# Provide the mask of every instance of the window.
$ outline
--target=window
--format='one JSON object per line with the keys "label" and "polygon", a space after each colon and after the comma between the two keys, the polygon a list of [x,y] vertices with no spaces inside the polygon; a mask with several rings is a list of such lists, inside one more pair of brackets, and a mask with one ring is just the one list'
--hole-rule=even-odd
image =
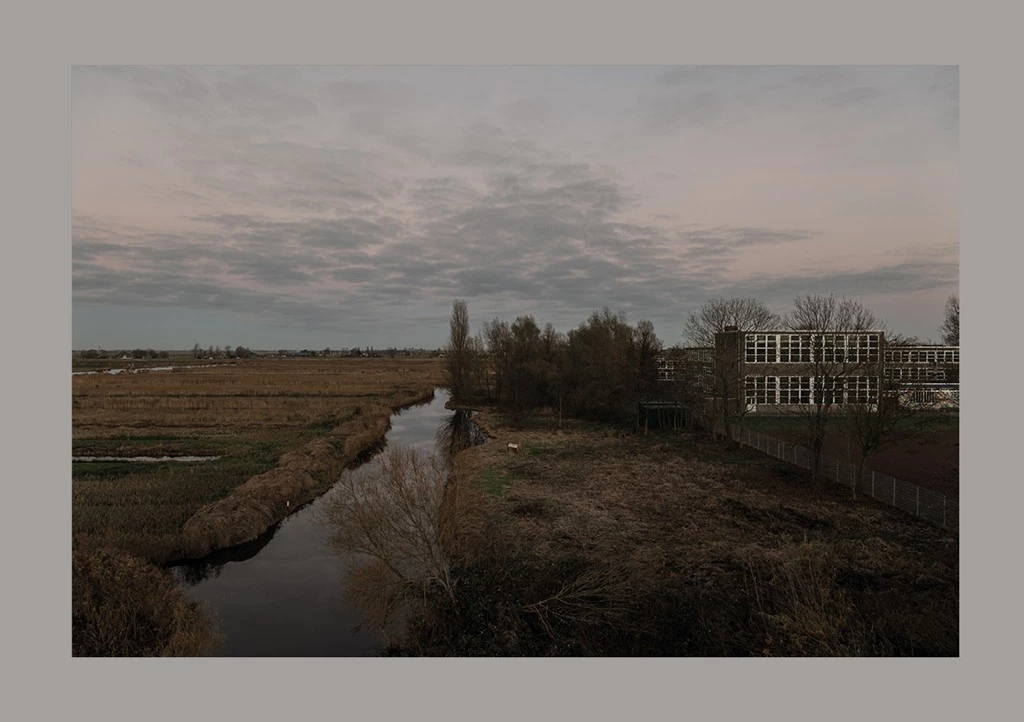
{"label": "window", "polygon": [[805,362],[811,362],[811,339],[810,334],[781,334],[779,344],[779,361],[788,363]]}
{"label": "window", "polygon": [[877,377],[871,376],[862,376],[858,377],[851,377],[846,379],[847,403],[854,403],[869,404],[877,402],[878,388],[878,381]]}
{"label": "window", "polygon": [[811,393],[811,377],[779,377],[779,404],[806,404],[810,403]]}
{"label": "window", "polygon": [[748,406],[762,404],[776,404],[778,385],[778,377],[767,377],[747,376],[745,380],[746,382],[746,402]]}
{"label": "window", "polygon": [[778,335],[774,334],[748,334],[745,338],[745,360],[749,363],[774,363],[777,359],[777,343]]}
{"label": "window", "polygon": [[884,372],[884,378],[912,382],[943,382],[947,380],[946,369],[942,368],[920,367],[887,367]]}
{"label": "window", "polygon": [[848,338],[847,343],[849,348],[848,353],[848,360],[852,362],[865,363],[877,363],[879,359],[879,334],[851,334]]}
{"label": "window", "polygon": [[820,377],[815,380],[815,394],[816,398],[821,398],[824,405],[837,404],[842,404],[844,400],[845,383],[846,379],[842,378],[828,377]]}
{"label": "window", "polygon": [[848,360],[847,355],[847,349],[849,337],[845,334],[823,334],[820,341],[821,347],[821,361],[831,363],[844,363]]}

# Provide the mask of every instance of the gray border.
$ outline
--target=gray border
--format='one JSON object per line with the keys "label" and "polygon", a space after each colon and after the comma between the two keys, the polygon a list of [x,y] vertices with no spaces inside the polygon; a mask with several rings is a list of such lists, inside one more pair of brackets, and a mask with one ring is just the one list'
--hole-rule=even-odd
{"label": "gray border", "polygon": [[[751,3],[695,9],[631,2],[614,11],[593,3],[507,3],[493,10],[476,3],[403,3],[396,7],[329,5],[313,15],[295,1],[275,7],[249,2],[160,4],[95,2],[38,4],[6,11],[4,173],[16,260],[5,250],[5,327],[17,329],[5,359],[5,447],[17,456],[6,475],[7,544],[16,574],[7,578],[8,658],[16,663],[6,682],[8,707],[38,718],[174,719],[217,712],[244,719],[297,716],[304,712],[457,715],[473,707],[491,718],[521,718],[524,711],[615,719],[651,712],[829,718],[960,717],[983,701],[1015,709],[1006,692],[1011,661],[999,643],[1018,582],[994,584],[1001,563],[1018,567],[997,552],[1014,549],[1019,476],[1005,449],[1020,445],[994,386],[1008,353],[982,371],[967,353],[965,364],[964,478],[979,480],[963,491],[967,628],[960,660],[772,660],[599,660],[595,661],[289,660],[72,660],[69,656],[70,482],[67,451],[70,439],[70,299],[69,76],[72,63],[298,63],[315,64],[526,63],[959,63],[968,106],[961,123],[971,182],[965,190],[967,252],[963,255],[962,294],[967,297],[967,339],[996,331],[998,304],[1019,287],[1013,250],[997,243],[1015,229],[1007,213],[1021,181],[1007,161],[1020,121],[1018,19],[995,3],[870,2],[824,7],[819,3]],[[998,415],[984,431],[968,420],[983,411]]]}

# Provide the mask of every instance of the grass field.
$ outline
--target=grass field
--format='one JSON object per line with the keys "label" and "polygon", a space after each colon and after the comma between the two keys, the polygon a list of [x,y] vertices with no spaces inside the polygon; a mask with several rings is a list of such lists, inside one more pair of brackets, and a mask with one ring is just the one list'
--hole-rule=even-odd
{"label": "grass field", "polygon": [[[815,494],[806,473],[750,449],[713,444],[707,437],[666,431],[645,435],[567,421],[561,431],[543,414],[526,428],[514,428],[502,414],[486,409],[474,417],[495,440],[466,450],[456,458],[457,477],[476,491],[485,509],[479,529],[468,535],[459,573],[460,602],[456,613],[423,625],[415,642],[418,654],[577,655],[958,655],[958,538],[870,499],[849,500],[847,491],[835,485]],[[519,443],[519,453],[507,453],[507,442]]]}
{"label": "grass field", "polygon": [[[440,381],[440,363],[430,359],[252,359],[213,366],[162,372],[78,375],[72,378],[73,456],[221,456],[219,460],[191,463],[82,462],[73,464],[72,507],[73,532],[76,545],[114,547],[160,564],[183,554],[181,532],[187,520],[202,507],[224,497],[253,477],[273,469],[285,453],[296,451],[356,417],[364,409],[402,405]],[[177,365],[178,359],[161,359],[152,365]]]}

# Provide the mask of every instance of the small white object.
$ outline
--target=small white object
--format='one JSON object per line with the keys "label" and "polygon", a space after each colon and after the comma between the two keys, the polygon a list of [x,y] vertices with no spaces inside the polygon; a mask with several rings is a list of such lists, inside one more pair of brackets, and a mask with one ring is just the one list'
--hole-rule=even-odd
{"label": "small white object", "polygon": [[507,450],[510,452],[517,453],[519,448],[518,444],[509,442],[507,446]]}
{"label": "small white object", "polygon": [[286,507],[290,507],[290,501],[286,501]]}

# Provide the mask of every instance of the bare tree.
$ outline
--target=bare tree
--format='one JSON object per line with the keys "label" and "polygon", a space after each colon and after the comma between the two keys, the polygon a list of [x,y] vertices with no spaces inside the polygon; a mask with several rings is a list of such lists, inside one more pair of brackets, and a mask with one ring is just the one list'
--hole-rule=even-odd
{"label": "bare tree", "polygon": [[712,299],[703,304],[697,312],[690,314],[684,327],[683,337],[691,346],[710,347],[715,345],[715,334],[722,332],[728,327],[734,326],[743,331],[766,330],[780,326],[781,318],[761,302],[753,298],[736,297],[730,298]]}
{"label": "bare tree", "polygon": [[471,356],[473,351],[470,341],[470,327],[467,306],[465,300],[454,300],[450,323],[450,338],[446,350],[446,376],[453,400],[465,400],[471,392],[470,385],[472,362]]}
{"label": "bare tree", "polygon": [[562,428],[564,402],[572,389],[574,377],[567,337],[559,333],[552,342],[545,344],[545,368],[547,393],[549,398],[557,407],[558,419],[558,428]]}
{"label": "bare tree", "polygon": [[515,423],[521,423],[527,412],[540,402],[543,384],[541,363],[542,343],[541,332],[533,317],[528,315],[517,317],[510,327],[510,335],[512,347],[510,373],[506,380],[511,414]]}
{"label": "bare tree", "polygon": [[484,324],[483,331],[488,356],[493,368],[494,376],[494,399],[500,401],[505,390],[506,381],[510,373],[512,354],[511,332],[507,323],[495,317],[493,320]]}
{"label": "bare tree", "polygon": [[931,405],[924,404],[912,397],[911,388],[895,373],[900,369],[889,369],[892,373],[880,379],[880,389],[874,404],[864,401],[844,404],[838,417],[839,425],[858,452],[856,468],[856,481],[852,489],[852,497],[856,497],[856,484],[863,480],[868,459],[882,448],[900,440],[912,437],[920,433],[927,422],[927,412],[934,409]]}
{"label": "bare tree", "polygon": [[939,329],[944,344],[952,346],[959,346],[959,299],[957,295],[952,295],[947,300],[944,312],[944,320],[942,325]]}
{"label": "bare tree", "polygon": [[800,434],[812,453],[811,475],[816,490],[820,485],[822,453],[835,409],[847,404],[873,405],[878,403],[879,369],[881,365],[881,337],[868,333],[849,335],[847,331],[864,331],[877,328],[880,323],[873,313],[859,303],[845,298],[838,300],[833,296],[808,295],[794,300],[794,309],[786,321],[792,329],[810,332],[798,335],[803,370],[809,377],[798,377],[796,389],[786,388],[791,403],[795,395],[794,413],[800,421]]}
{"label": "bare tree", "polygon": [[807,295],[794,299],[794,308],[785,320],[785,325],[794,330],[860,330],[879,329],[884,327],[884,323],[876,318],[875,314],[858,302],[848,298],[836,299],[831,293],[829,296],[815,295]]}
{"label": "bare tree", "polygon": [[[633,360],[635,371],[635,393],[637,402],[650,399],[656,394],[658,383],[657,357],[661,353],[663,346],[661,341],[657,336],[652,322],[648,320],[640,320],[633,331]],[[639,403],[637,403],[637,412],[639,415]],[[639,426],[639,416],[636,424]]]}
{"label": "bare tree", "polygon": [[324,503],[320,520],[330,528],[329,544],[345,557],[349,570],[349,597],[357,603],[369,624],[383,630],[395,613],[407,604],[434,598],[438,594],[452,604],[456,604],[455,580],[452,574],[455,537],[460,506],[456,485],[446,485],[449,469],[443,458],[412,448],[394,445],[388,447],[372,464],[344,474],[335,491]]}

